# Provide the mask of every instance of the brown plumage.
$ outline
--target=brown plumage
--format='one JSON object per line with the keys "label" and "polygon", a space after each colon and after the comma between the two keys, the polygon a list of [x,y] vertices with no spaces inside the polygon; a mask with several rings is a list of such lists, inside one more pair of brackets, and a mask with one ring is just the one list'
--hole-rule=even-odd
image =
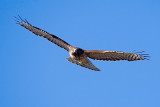
{"label": "brown plumage", "polygon": [[47,39],[53,43],[63,48],[69,52],[70,56],[70,57],[66,59],[71,62],[86,68],[97,71],[100,71],[100,69],[99,69],[92,64],[91,61],[89,61],[88,57],[95,60],[113,61],[124,60],[133,61],[140,60],[144,60],[148,58],[149,57],[148,54],[144,54],[140,53],[141,54],[129,53],[125,52],[111,51],[93,50],[84,50],[80,48],[72,46],[63,40],[58,37],[43,30],[37,27],[33,26],[26,20],[23,20],[19,15],[19,18],[16,18],[16,23],[27,29],[36,35],[43,37]]}

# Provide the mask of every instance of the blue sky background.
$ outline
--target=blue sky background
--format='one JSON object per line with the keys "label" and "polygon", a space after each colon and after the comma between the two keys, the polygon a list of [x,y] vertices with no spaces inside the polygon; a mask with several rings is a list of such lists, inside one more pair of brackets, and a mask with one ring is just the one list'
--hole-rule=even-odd
{"label": "blue sky background", "polygon": [[[1,31],[0,40],[0,107],[160,107],[160,36],[160,0],[1,0],[0,3],[0,26],[0,33]],[[95,49],[131,52],[135,50],[138,51],[145,51],[150,54],[151,60],[128,62],[126,61],[110,62],[97,61],[91,60],[97,67],[101,69],[101,72],[97,72],[86,69],[71,63],[65,59],[70,56],[66,51],[49,42],[43,38],[38,37],[15,23],[14,18],[18,14],[22,17],[27,19],[30,23],[60,37],[72,45],[80,47],[84,49]]]}

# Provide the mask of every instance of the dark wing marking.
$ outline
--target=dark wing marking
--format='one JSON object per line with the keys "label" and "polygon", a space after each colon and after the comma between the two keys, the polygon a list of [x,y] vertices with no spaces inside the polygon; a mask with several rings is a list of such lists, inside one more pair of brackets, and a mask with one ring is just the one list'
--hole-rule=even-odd
{"label": "dark wing marking", "polygon": [[79,61],[74,59],[70,57],[66,59],[71,62],[86,68],[97,71],[100,71],[100,69],[99,69],[92,64],[88,59],[89,58],[86,58],[84,63],[80,63]]}
{"label": "dark wing marking", "polygon": [[58,37],[43,30],[37,27],[31,25],[26,19],[24,21],[19,15],[19,18],[16,18],[16,20],[17,24],[18,24],[27,29],[33,33],[39,36],[43,37],[47,39],[53,43],[54,43],[62,48],[63,48],[68,51],[69,51],[69,49],[70,45],[66,42]]}
{"label": "dark wing marking", "polygon": [[112,61],[125,60],[132,61],[139,60],[143,60],[147,59],[148,56],[149,58],[148,54],[137,54],[124,52],[112,51],[103,51],[89,50],[91,51],[87,50],[89,51],[85,51],[85,53],[88,57],[93,59],[95,60],[99,60]]}

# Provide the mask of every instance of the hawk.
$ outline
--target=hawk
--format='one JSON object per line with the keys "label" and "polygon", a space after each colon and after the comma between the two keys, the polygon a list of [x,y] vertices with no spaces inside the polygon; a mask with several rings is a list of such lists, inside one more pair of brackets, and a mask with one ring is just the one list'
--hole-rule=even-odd
{"label": "hawk", "polygon": [[47,39],[51,42],[68,51],[70,55],[71,56],[66,59],[71,62],[86,68],[97,71],[101,71],[95,66],[94,66],[88,58],[94,59],[95,60],[112,61],[126,60],[130,61],[143,60],[147,59],[148,55],[149,54],[136,53],[132,53],[116,51],[112,51],[94,50],[85,50],[81,48],[77,47],[75,47],[66,42],[58,37],[43,30],[30,24],[26,19],[23,19],[19,16],[20,17],[16,18],[16,23],[20,25],[30,31],[36,35],[43,37]]}

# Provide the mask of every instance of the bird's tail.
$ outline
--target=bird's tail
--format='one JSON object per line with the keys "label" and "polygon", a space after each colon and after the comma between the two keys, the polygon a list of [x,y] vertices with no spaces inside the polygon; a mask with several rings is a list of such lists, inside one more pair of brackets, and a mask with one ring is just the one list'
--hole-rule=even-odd
{"label": "bird's tail", "polygon": [[99,71],[101,70],[99,69],[92,64],[91,61],[90,62],[88,58],[83,59],[85,60],[79,61],[70,57],[68,57],[67,60],[71,62],[81,66],[84,67],[85,67],[92,70]]}

